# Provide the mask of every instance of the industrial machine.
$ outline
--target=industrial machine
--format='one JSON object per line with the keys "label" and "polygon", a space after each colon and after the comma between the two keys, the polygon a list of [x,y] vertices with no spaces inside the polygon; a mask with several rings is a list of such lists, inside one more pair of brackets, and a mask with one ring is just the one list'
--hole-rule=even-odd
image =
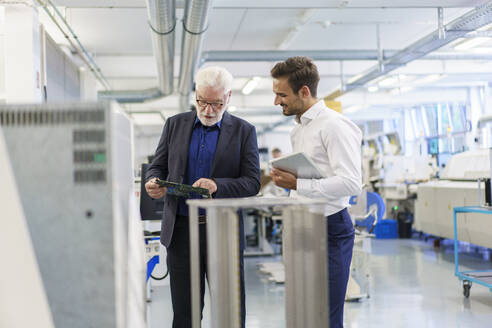
{"label": "industrial machine", "polygon": [[[93,327],[137,328],[145,326],[145,269],[142,234],[133,192],[132,131],[130,121],[116,104],[104,103],[91,104],[27,105],[0,106],[0,124],[3,131],[27,225],[55,326],[60,327],[82,328]],[[16,218],[3,218],[7,221]]]}
{"label": "industrial machine", "polygon": [[437,169],[436,159],[428,155],[418,156],[388,155],[383,158],[383,173],[384,178],[381,182],[374,184],[383,198],[388,210],[387,215],[392,218],[397,219],[400,214],[408,214],[412,215],[414,213],[415,201],[418,185],[423,182],[426,182],[436,175]]}
{"label": "industrial machine", "polygon": [[[1,125],[0,128],[0,182],[0,194],[2,213],[4,219],[0,233],[0,257],[2,261],[2,269],[0,275],[0,307],[1,311],[0,320],[0,327],[28,327],[53,328],[54,326],[45,291],[40,277],[38,264],[36,260],[16,186],[12,169],[4,140]],[[11,251],[14,244],[16,251]]]}
{"label": "industrial machine", "polygon": [[[453,238],[453,207],[474,206],[485,203],[485,193],[478,194],[480,183],[480,189],[485,190],[485,184],[481,180],[478,184],[476,179],[490,178],[491,170],[489,149],[476,149],[454,155],[450,159],[439,180],[430,181],[418,185],[415,218],[415,230],[446,238]],[[458,239],[485,247],[492,248],[492,221],[484,216],[480,216],[475,213],[466,213],[458,230]]]}
{"label": "industrial machine", "polygon": [[[374,135],[365,139],[368,146],[363,147],[363,158],[364,184],[373,187],[369,189],[377,190],[383,199],[387,209],[387,216],[395,219],[399,216],[411,216],[414,212],[414,203],[416,196],[417,185],[422,182],[426,182],[437,174],[437,164],[435,158],[427,154],[427,148],[422,146],[421,142],[416,143],[417,149],[414,149],[414,156],[406,156],[401,153],[401,143],[397,132]],[[374,153],[371,158],[371,152]]]}

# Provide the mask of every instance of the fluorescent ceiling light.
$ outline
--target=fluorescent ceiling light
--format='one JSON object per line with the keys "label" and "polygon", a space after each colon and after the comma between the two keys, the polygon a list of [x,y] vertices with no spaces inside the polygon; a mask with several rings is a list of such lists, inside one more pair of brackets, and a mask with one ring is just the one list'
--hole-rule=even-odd
{"label": "fluorescent ceiling light", "polygon": [[415,79],[414,84],[420,85],[418,84],[424,84],[434,82],[444,77],[444,74],[432,74],[425,77],[416,80]]}
{"label": "fluorescent ceiling light", "polygon": [[332,25],[332,22],[329,20],[326,20],[318,22],[322,27],[326,29]]}
{"label": "fluorescent ceiling light", "polygon": [[279,114],[279,115],[251,115],[241,117],[251,124],[256,125],[265,125],[275,123],[280,120],[283,120],[284,118],[283,116]]}
{"label": "fluorescent ceiling light", "polygon": [[479,31],[486,31],[491,29],[492,27],[492,23],[488,24],[476,30]]}
{"label": "fluorescent ceiling light", "polygon": [[398,95],[412,90],[415,89],[412,87],[401,87],[399,88],[395,88],[391,90],[390,89],[390,94],[394,95]]}
{"label": "fluorescent ceiling light", "polygon": [[492,47],[477,47],[479,48],[474,48],[470,50],[474,53],[483,54],[492,54]]}
{"label": "fluorescent ceiling light", "polygon": [[398,78],[395,76],[389,76],[387,77],[379,82],[378,81],[378,85],[382,87],[386,87],[394,85],[394,84],[398,83]]}
{"label": "fluorescent ceiling light", "polygon": [[134,112],[130,114],[130,116],[133,122],[137,125],[162,125],[164,122],[164,118],[160,112]]}
{"label": "fluorescent ceiling light", "polygon": [[459,44],[454,47],[455,50],[468,50],[477,46],[488,41],[490,41],[490,38],[484,37],[479,37],[475,38],[469,39]]}
{"label": "fluorescent ceiling light", "polygon": [[297,36],[300,29],[297,26],[291,29],[290,29],[285,38],[278,44],[277,48],[280,50],[286,50]]}
{"label": "fluorescent ceiling light", "polygon": [[261,79],[260,77],[256,76],[246,82],[246,83],[242,89],[242,93],[245,95],[249,95],[258,85]]}
{"label": "fluorescent ceiling light", "polygon": [[377,92],[379,90],[378,86],[370,86],[366,89],[370,92]]}
{"label": "fluorescent ceiling light", "polygon": [[352,105],[348,107],[347,108],[342,110],[343,113],[353,113],[358,111],[362,109],[368,107],[364,105]]}
{"label": "fluorescent ceiling light", "polygon": [[358,74],[354,76],[347,81],[347,84],[350,84],[354,82],[363,76],[364,76],[364,73],[359,73],[361,74]]}
{"label": "fluorescent ceiling light", "polygon": [[312,9],[307,9],[303,10],[299,16],[298,14],[297,23],[300,25],[304,25],[308,23],[314,15],[316,12],[316,10],[311,8]]}
{"label": "fluorescent ceiling light", "polygon": [[463,42],[470,39],[465,38],[458,38],[453,41],[449,43],[448,43],[446,47],[449,48],[453,48]]}

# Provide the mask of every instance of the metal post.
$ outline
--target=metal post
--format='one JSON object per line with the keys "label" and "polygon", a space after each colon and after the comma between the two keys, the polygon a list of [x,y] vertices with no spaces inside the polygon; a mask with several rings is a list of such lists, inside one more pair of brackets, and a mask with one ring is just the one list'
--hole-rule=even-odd
{"label": "metal post", "polygon": [[241,328],[240,280],[239,261],[239,240],[238,219],[234,208],[208,208],[207,213],[207,242],[208,264],[208,275],[211,299],[211,327],[218,328]]}
{"label": "metal post", "polygon": [[340,70],[340,78],[341,90],[345,90],[345,86],[344,77],[343,78],[344,72],[343,61],[341,61],[339,62]]}
{"label": "metal post", "polygon": [[383,50],[381,44],[380,25],[381,24],[376,24],[376,34],[377,50],[378,60],[379,70],[381,73],[384,72],[384,65]]}
{"label": "metal post", "polygon": [[323,215],[311,212],[305,207],[289,208],[284,211],[284,241],[285,286],[286,304],[286,328],[300,327],[307,328],[329,327],[329,307],[327,250],[326,227],[326,221]]}
{"label": "metal post", "polygon": [[440,40],[445,39],[446,35],[445,36],[444,18],[443,8],[441,7],[439,7],[437,8],[438,12],[438,37]]}
{"label": "metal post", "polygon": [[199,258],[200,251],[199,234],[198,207],[194,205],[189,205],[189,224],[190,246],[190,262],[191,260],[190,268],[191,290],[192,327],[200,328],[201,317],[200,294],[200,276],[199,272],[200,268],[200,256]]}

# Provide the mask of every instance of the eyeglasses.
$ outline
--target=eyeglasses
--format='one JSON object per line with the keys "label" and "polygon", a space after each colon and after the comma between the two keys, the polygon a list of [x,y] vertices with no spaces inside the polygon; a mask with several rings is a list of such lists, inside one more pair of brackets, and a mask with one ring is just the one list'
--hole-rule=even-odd
{"label": "eyeglasses", "polygon": [[215,102],[208,102],[204,100],[198,99],[196,99],[197,105],[202,108],[206,108],[209,104],[211,106],[213,110],[217,110],[221,109],[224,105],[223,103]]}

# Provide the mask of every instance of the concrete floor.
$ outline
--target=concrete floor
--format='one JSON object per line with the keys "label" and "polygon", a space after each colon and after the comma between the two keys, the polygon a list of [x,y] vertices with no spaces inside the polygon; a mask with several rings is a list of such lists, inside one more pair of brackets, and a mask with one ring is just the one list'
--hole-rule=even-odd
{"label": "concrete floor", "polygon": [[[370,327],[427,327],[431,328],[436,327],[492,327],[492,294],[489,289],[479,285],[473,285],[469,300],[463,296],[461,284],[454,275],[454,265],[453,248],[444,242],[439,249],[435,249],[432,242],[416,239],[406,240],[402,239],[384,240],[371,239],[364,250],[369,252],[370,298],[357,303],[345,303],[345,327],[355,328]],[[285,327],[284,310],[284,286],[268,282],[265,276],[257,272],[256,267],[257,262],[270,262],[275,259],[271,257],[263,258],[246,258],[247,328],[278,328]],[[172,317],[169,288],[166,279],[153,288],[152,301],[149,305],[149,328],[164,328],[171,327]],[[478,254],[469,254],[460,256],[461,269],[485,270],[492,269],[491,263]],[[202,327],[210,327],[209,309],[206,305]]]}

